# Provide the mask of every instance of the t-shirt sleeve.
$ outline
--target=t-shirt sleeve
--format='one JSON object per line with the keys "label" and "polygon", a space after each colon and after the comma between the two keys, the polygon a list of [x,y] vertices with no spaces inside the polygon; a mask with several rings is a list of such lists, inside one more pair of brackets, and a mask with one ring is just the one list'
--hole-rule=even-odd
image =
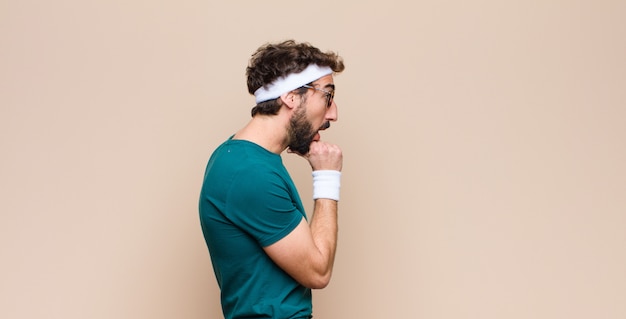
{"label": "t-shirt sleeve", "polygon": [[277,173],[255,170],[243,172],[236,176],[229,191],[226,204],[229,219],[251,236],[263,247],[273,244],[287,235],[296,228],[304,216],[303,212],[299,211],[294,200],[288,185]]}

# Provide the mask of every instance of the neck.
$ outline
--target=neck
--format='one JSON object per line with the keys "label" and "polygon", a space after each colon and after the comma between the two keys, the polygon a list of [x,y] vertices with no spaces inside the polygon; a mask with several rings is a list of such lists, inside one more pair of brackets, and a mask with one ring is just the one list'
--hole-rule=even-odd
{"label": "neck", "polygon": [[256,115],[240,130],[234,135],[233,139],[246,140],[254,143],[266,149],[271,152],[278,154],[282,153],[287,147],[287,123],[283,120],[283,116],[279,115],[274,116],[262,115]]}

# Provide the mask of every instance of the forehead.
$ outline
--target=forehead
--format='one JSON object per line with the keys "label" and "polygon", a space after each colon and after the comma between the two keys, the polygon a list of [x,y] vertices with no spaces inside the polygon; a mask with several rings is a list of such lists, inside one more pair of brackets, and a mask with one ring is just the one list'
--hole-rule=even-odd
{"label": "forehead", "polygon": [[334,82],[332,74],[324,76],[313,82],[314,85],[319,87],[320,88],[330,88],[334,89]]}

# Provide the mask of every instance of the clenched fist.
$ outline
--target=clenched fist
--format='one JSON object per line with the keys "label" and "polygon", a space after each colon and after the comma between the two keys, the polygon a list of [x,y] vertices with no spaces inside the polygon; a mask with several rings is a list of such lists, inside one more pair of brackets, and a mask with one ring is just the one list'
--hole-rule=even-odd
{"label": "clenched fist", "polygon": [[320,141],[313,141],[311,144],[309,153],[303,156],[308,160],[314,172],[315,170],[332,170],[341,171],[342,167],[343,157],[341,149],[337,145]]}

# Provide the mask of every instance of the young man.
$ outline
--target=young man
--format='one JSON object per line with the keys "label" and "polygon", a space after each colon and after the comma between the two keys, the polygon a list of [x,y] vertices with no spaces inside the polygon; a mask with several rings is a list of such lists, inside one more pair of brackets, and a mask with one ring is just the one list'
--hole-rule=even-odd
{"label": "young man", "polygon": [[[201,225],[210,254],[215,275],[221,290],[221,302],[225,318],[312,318],[311,289],[323,289],[329,282],[333,266],[337,242],[337,212],[342,164],[342,152],[338,146],[321,141],[319,131],[330,127],[330,121],[337,121],[337,106],[333,99],[335,88],[332,75],[344,71],[343,59],[333,52],[323,52],[307,43],[298,43],[290,40],[281,43],[264,45],[253,54],[246,72],[249,92],[254,95],[257,103],[253,108],[251,121],[216,149],[208,162],[199,202]],[[280,154],[285,150],[303,157],[312,166],[314,209],[309,223],[295,186],[282,162]]]}

